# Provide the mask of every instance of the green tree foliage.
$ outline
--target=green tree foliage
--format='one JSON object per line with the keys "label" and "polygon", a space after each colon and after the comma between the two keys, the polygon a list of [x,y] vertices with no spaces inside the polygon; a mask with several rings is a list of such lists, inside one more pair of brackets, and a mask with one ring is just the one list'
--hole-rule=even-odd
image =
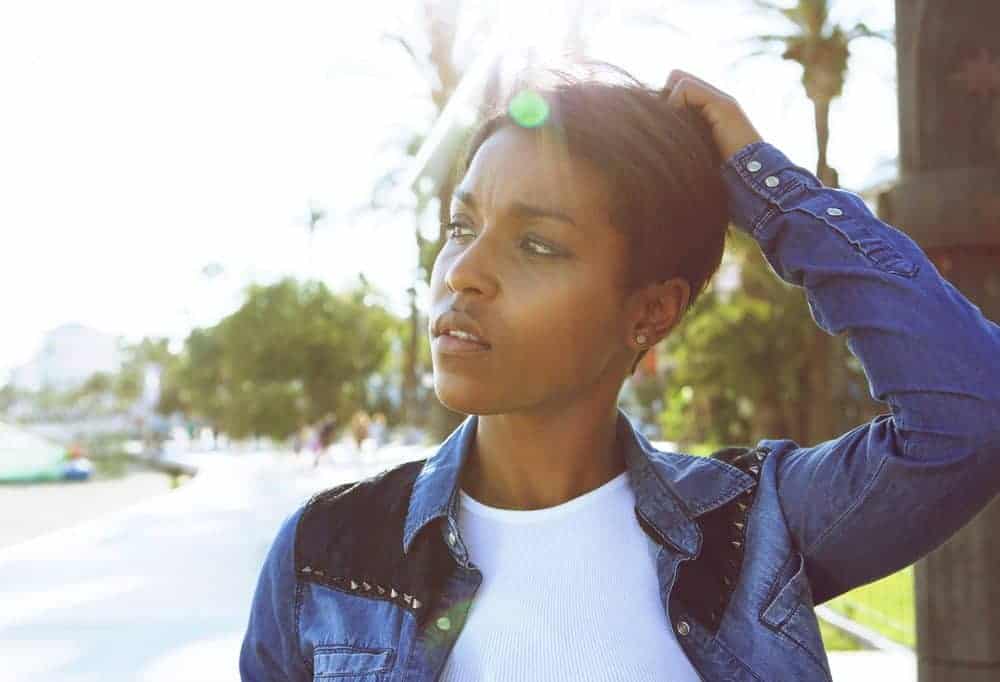
{"label": "green tree foliage", "polygon": [[382,306],[371,303],[372,293],[366,285],[344,295],[333,294],[323,283],[314,281],[303,283],[287,278],[271,285],[250,286],[243,306],[213,327],[194,330],[187,340],[179,363],[167,373],[161,409],[180,408],[234,438],[264,435],[281,441],[291,435],[304,423],[314,422],[327,414],[334,414],[342,425],[357,408],[368,407],[367,379],[382,367],[398,322]]}
{"label": "green tree foliage", "polygon": [[203,421],[217,431],[224,421],[226,398],[226,389],[224,385],[222,340],[215,327],[205,329],[195,328],[187,338],[181,355],[176,363],[167,368],[161,383],[161,397],[157,409],[162,413],[180,412]]}
{"label": "green tree foliage", "polygon": [[[146,368],[154,365],[164,369],[170,366],[176,359],[169,349],[169,340],[165,338],[145,337],[136,343],[122,347],[123,361],[118,372],[111,376],[111,384],[110,388],[119,409],[126,409],[137,402],[143,394]],[[91,377],[90,381],[97,381],[99,386],[103,386],[103,377]]]}
{"label": "green tree foliage", "polygon": [[101,406],[107,406],[111,401],[116,385],[117,376],[109,372],[95,372],[81,385],[70,393],[69,398],[73,405],[89,414],[95,414],[103,411]]}
{"label": "green tree foliage", "polygon": [[5,414],[17,401],[23,397],[24,392],[17,389],[18,388],[9,382],[0,387],[0,414]]}
{"label": "green tree foliage", "polygon": [[[832,437],[855,424],[844,422],[845,418],[871,413],[871,401],[862,409],[857,403],[866,403],[867,385],[861,392],[853,382],[861,369],[855,358],[847,353],[846,345],[838,342],[816,326],[809,315],[803,291],[790,291],[793,300],[787,308],[776,301],[786,318],[783,327],[777,327],[796,351],[806,350],[806,357],[796,356],[796,391],[790,391],[791,380],[774,387],[759,423],[781,431],[769,432],[792,436],[800,443],[815,443]],[[892,31],[873,31],[861,22],[847,30],[830,20],[830,0],[799,0],[787,7],[765,0],[752,0],[756,6],[768,12],[780,15],[791,26],[786,34],[750,36],[747,40],[760,48],[747,57],[772,54],[775,46],[782,48],[781,58],[794,61],[802,66],[802,83],[806,97],[813,103],[817,148],[816,176],[828,187],[839,187],[838,173],[828,163],[829,117],[831,101],[841,95],[848,72],[849,44],[857,38],[878,38],[892,42]],[[808,396],[793,405],[786,403],[791,396]],[[674,395],[673,408],[679,410],[680,397]],[[772,366],[764,365],[762,371],[772,372]]]}
{"label": "green tree foliage", "polygon": [[[699,443],[719,447],[736,444],[755,444],[760,438],[791,438],[804,445],[813,441],[809,433],[812,410],[808,361],[815,332],[827,335],[816,326],[802,288],[783,282],[770,267],[753,238],[734,230],[727,245],[727,260],[739,264],[741,281],[734,289],[722,292],[716,279],[663,345],[669,374],[660,421],[666,438],[685,445]],[[871,400],[860,363],[853,359],[845,368],[849,390],[833,421],[841,432],[881,412],[885,405]],[[842,345],[844,335],[830,341]]]}

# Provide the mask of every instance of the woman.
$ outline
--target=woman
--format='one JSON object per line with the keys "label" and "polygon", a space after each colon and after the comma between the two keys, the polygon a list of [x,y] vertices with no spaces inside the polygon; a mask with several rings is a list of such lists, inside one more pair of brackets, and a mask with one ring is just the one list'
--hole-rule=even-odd
{"label": "woman", "polygon": [[[287,518],[268,553],[257,588],[239,665],[244,679],[433,680],[830,680],[830,673],[812,606],[912,563],[958,530],[1000,490],[999,328],[944,280],[913,240],[874,217],[856,194],[828,188],[763,140],[734,99],[693,75],[674,70],[660,92],[630,80],[549,72],[552,82],[534,84],[478,129],[454,197],[446,242],[432,270],[430,330],[436,394],[446,406],[469,416],[432,456],[317,495]],[[616,406],[619,391],[640,358],[675,327],[719,266],[728,222],[754,236],[778,277],[805,290],[816,323],[829,334],[846,333],[850,349],[864,365],[873,395],[892,410],[834,439],[809,447],[782,438],[704,458],[655,450]]]}

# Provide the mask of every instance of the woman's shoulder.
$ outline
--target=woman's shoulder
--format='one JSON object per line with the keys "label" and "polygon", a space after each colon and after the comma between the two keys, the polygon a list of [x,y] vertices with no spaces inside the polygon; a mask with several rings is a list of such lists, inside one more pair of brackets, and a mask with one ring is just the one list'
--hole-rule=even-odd
{"label": "woman's shoulder", "polygon": [[331,556],[362,552],[377,546],[388,547],[397,542],[401,548],[402,531],[414,482],[426,459],[407,462],[358,480],[342,483],[314,494],[301,507],[295,533],[295,549],[296,563],[307,565],[327,562]]}

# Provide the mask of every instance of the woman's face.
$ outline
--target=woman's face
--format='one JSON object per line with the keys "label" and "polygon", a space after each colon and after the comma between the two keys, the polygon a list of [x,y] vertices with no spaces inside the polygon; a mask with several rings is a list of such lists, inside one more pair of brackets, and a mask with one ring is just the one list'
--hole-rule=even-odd
{"label": "woman's face", "polygon": [[[608,195],[603,178],[588,164],[569,158],[545,136],[506,126],[491,135],[478,150],[469,169],[454,193],[447,240],[432,269],[430,329],[435,388],[438,398],[450,409],[467,414],[490,414],[554,410],[605,389],[614,399],[636,353],[628,344],[629,330],[624,305],[627,247],[625,235],[610,224]],[[437,319],[448,311],[464,312],[451,318],[454,325],[476,331],[490,345],[465,344],[446,334],[435,338]]]}

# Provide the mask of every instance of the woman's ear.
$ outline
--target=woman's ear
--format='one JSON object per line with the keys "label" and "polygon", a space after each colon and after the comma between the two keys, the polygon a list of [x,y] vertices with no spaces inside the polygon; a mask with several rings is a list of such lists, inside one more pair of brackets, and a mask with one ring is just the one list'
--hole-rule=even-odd
{"label": "woman's ear", "polygon": [[630,314],[629,343],[639,351],[651,347],[663,339],[680,320],[686,310],[690,296],[690,285],[685,279],[677,277],[663,282],[651,283],[634,292]]}

